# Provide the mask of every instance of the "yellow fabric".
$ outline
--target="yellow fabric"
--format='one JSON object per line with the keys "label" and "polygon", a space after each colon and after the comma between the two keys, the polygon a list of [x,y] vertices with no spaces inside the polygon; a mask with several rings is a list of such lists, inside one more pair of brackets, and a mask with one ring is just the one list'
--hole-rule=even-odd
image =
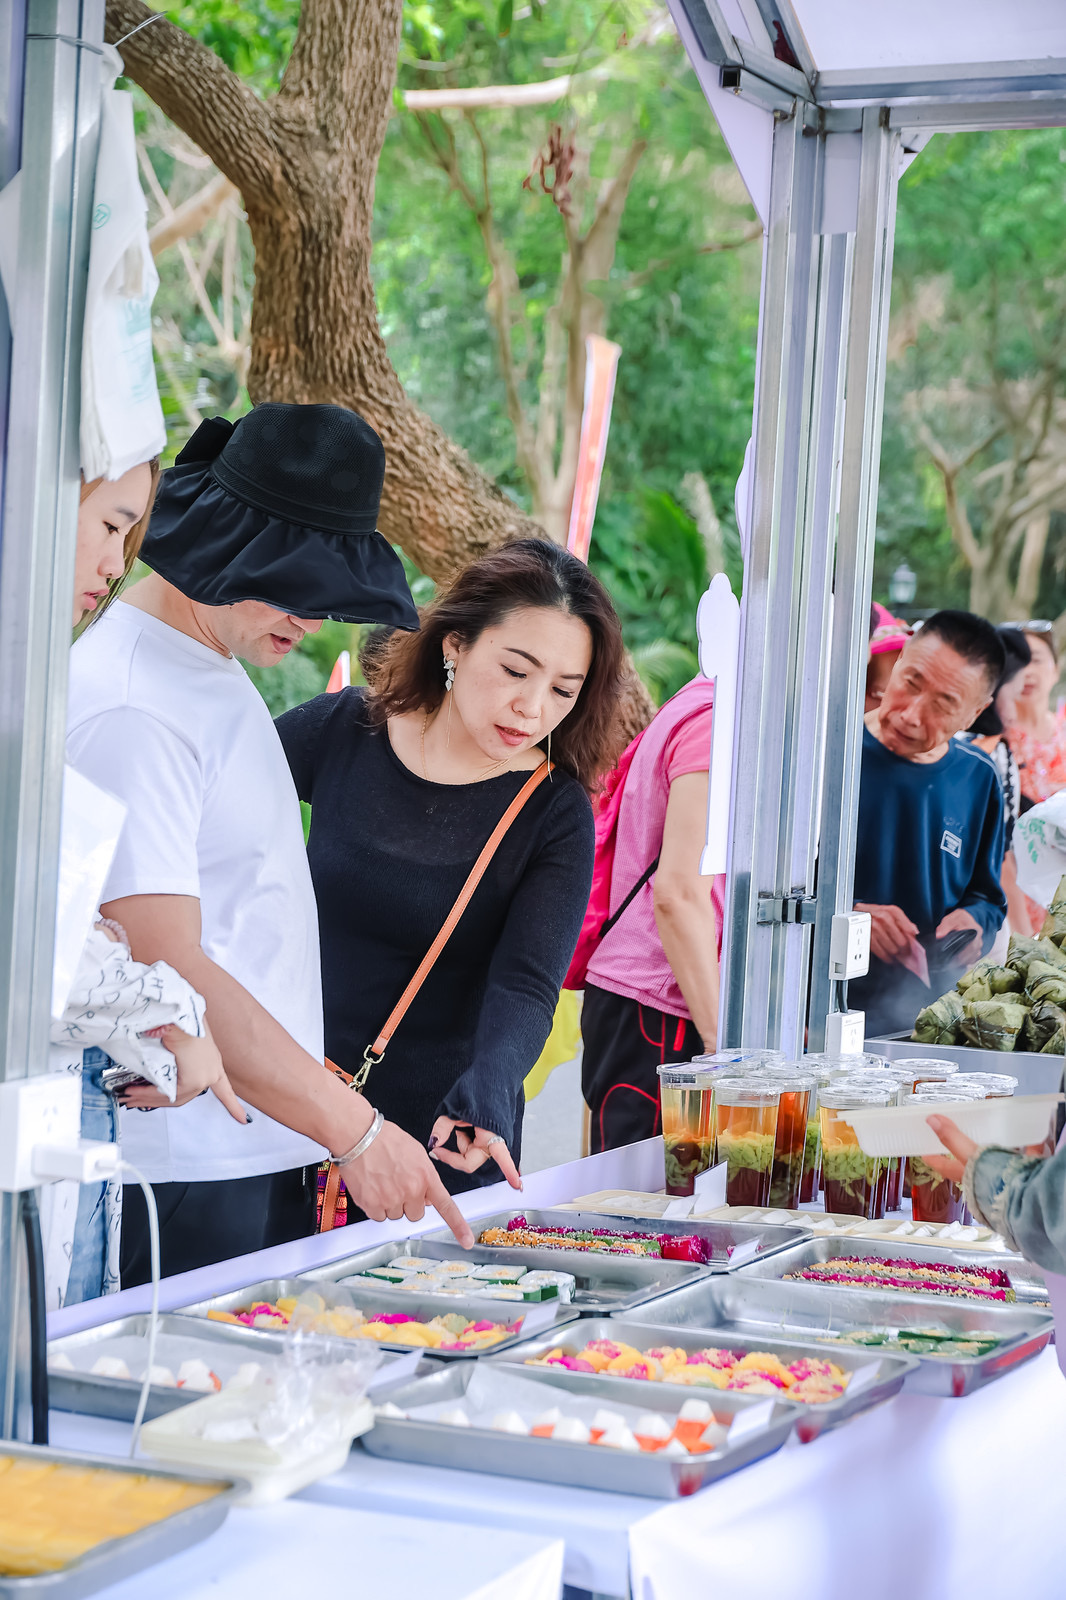
{"label": "yellow fabric", "polygon": [[552,1028],[540,1057],[525,1080],[525,1096],[527,1103],[539,1094],[551,1073],[556,1067],[575,1058],[581,1039],[579,997],[576,991],[563,989],[557,1004]]}

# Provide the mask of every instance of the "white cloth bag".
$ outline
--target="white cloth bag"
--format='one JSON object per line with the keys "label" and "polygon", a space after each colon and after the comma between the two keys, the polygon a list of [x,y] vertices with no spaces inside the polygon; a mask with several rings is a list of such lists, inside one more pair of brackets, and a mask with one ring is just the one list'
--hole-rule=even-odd
{"label": "white cloth bag", "polygon": [[159,281],[149,245],[146,201],[138,177],[132,96],[112,86],[123,65],[116,50],[105,46],[99,150],[96,169],[82,356],[81,465],[86,481],[102,477],[115,481],[133,467],[161,453],[166,443],[166,431],[157,388],[152,345],[151,306]]}

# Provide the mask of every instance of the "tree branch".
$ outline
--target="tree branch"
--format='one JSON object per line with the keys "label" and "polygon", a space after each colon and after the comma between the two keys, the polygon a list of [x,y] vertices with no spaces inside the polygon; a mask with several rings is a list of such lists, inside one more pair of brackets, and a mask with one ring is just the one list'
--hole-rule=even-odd
{"label": "tree branch", "polygon": [[646,268],[616,282],[612,287],[624,291],[642,286],[647,283],[659,272],[710,254],[736,250],[763,237],[763,227],[759,224],[753,226],[737,239],[711,242],[701,246],[678,252],[671,256],[651,261]]}
{"label": "tree branch", "polygon": [[957,493],[957,480],[962,464],[950,462],[943,449],[933,435],[924,420],[919,427],[920,436],[943,479],[945,495],[945,509],[951,531],[962,554],[972,572],[980,571],[984,563],[984,555],[973,533],[965,507]]}
{"label": "tree branch", "polygon": [[576,80],[574,76],[564,76],[535,83],[426,90],[410,90],[399,94],[402,109],[423,113],[427,111],[525,108],[550,104],[569,97]]}
{"label": "tree branch", "polygon": [[[280,202],[287,190],[267,106],[216,54],[180,28],[163,19],[135,34],[121,46],[125,71],[237,186],[247,202]],[[113,43],[154,14],[139,0],[107,0],[106,39]]]}
{"label": "tree branch", "polygon": [[149,231],[149,241],[153,256],[157,257],[177,241],[197,234],[221,208],[227,199],[236,195],[238,191],[229,178],[220,172],[202,188],[160,219]]}

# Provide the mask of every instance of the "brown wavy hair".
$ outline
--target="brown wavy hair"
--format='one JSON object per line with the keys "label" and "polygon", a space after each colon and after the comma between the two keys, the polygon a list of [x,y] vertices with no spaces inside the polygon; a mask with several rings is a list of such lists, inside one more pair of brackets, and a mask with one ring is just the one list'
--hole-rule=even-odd
{"label": "brown wavy hair", "polygon": [[590,667],[572,708],[551,735],[552,762],[573,775],[590,795],[598,790],[602,776],[614,766],[622,740],[618,714],[624,674],[624,650],[620,622],[605,588],[582,561],[545,539],[521,539],[510,543],[468,565],[422,614],[419,633],[394,633],[375,661],[374,683],[367,696],[371,719],[380,726],[391,716],[438,709],[444,698],[443,640],[454,633],[468,646],[514,610],[532,607],[559,609],[583,621],[589,630],[592,645]]}
{"label": "brown wavy hair", "polygon": [[[129,577],[137,560],[150,519],[160,479],[160,457],[154,457],[147,462],[151,476],[150,491],[144,515],[128,529],[124,542],[124,570],[120,576],[109,583],[106,598],[90,616],[86,626],[99,618],[117,596]],[[83,478],[81,487],[79,504],[84,503],[104,480],[100,478],[87,482]]]}

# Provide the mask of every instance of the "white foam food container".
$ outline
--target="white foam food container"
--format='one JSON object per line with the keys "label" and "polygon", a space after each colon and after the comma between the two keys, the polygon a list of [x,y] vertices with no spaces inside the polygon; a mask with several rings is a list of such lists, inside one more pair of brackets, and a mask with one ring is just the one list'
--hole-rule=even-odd
{"label": "white foam food container", "polygon": [[1047,1138],[1055,1110],[1064,1097],[1057,1093],[973,1101],[924,1101],[917,1099],[895,1107],[861,1107],[838,1111],[839,1118],[853,1127],[864,1153],[874,1157],[943,1155],[948,1153],[926,1121],[930,1115],[947,1115],[963,1133],[982,1146],[991,1144],[1015,1148],[1039,1143]]}
{"label": "white foam food container", "polygon": [[247,1416],[247,1398],[244,1394],[220,1393],[163,1415],[142,1427],[141,1445],[145,1453],[166,1463],[237,1475],[248,1482],[250,1490],[237,1498],[236,1504],[259,1505],[280,1500],[343,1468],[354,1440],[374,1426],[374,1409],[370,1398],[363,1397],[332,1413],[333,1428],[327,1444],[316,1432],[303,1442],[275,1447],[262,1438],[223,1441],[203,1438],[202,1430],[206,1422],[235,1421]]}

